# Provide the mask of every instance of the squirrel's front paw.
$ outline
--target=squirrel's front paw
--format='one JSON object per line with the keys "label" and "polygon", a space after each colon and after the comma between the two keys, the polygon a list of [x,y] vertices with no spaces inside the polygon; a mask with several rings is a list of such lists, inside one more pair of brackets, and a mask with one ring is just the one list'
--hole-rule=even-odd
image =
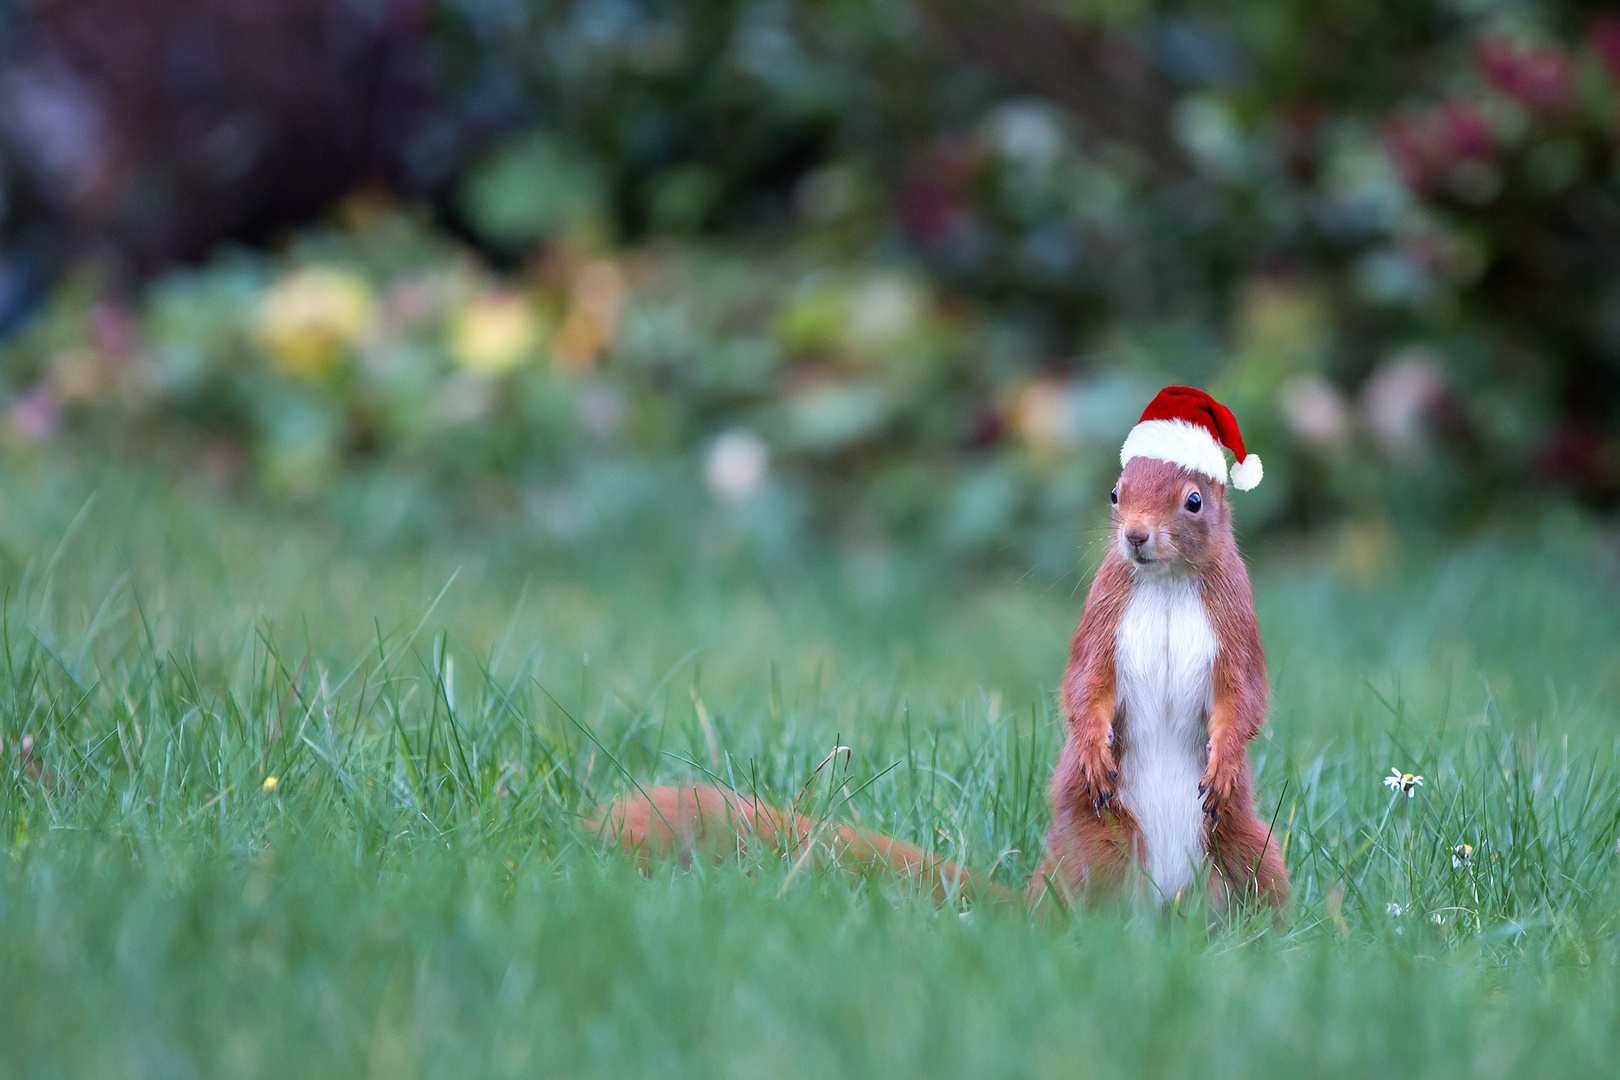
{"label": "squirrel's front paw", "polygon": [[1199,793],[1204,796],[1203,810],[1213,819],[1218,819],[1221,807],[1230,799],[1235,789],[1241,765],[1241,749],[1234,753],[1221,753],[1213,743],[1208,748],[1208,762],[1198,789]]}
{"label": "squirrel's front paw", "polygon": [[1107,745],[1099,742],[1080,750],[1080,772],[1087,792],[1091,797],[1094,810],[1100,815],[1103,808],[1110,805],[1116,793],[1118,778],[1118,770],[1113,756]]}

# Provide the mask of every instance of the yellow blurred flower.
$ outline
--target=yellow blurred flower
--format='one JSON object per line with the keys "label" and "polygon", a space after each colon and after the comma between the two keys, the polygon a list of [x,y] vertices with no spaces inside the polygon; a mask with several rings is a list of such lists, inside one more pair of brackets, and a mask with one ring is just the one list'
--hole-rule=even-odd
{"label": "yellow blurred flower", "polygon": [[1056,456],[1071,450],[1077,442],[1079,435],[1075,405],[1076,393],[1073,385],[1062,379],[1045,378],[1031,382],[1020,388],[1011,396],[1006,412],[1008,425],[1031,450],[1042,455]]}
{"label": "yellow blurred flower", "polygon": [[312,267],[284,276],[267,293],[260,309],[259,336],[274,366],[288,374],[315,381],[331,373],[372,327],[376,309],[375,297],[369,283],[357,273],[333,267]]}
{"label": "yellow blurred flower", "polygon": [[776,313],[774,330],[779,340],[790,353],[802,356],[813,356],[835,352],[840,345],[850,320],[850,296],[843,282],[813,278],[795,289]]}
{"label": "yellow blurred flower", "polygon": [[1252,363],[1259,363],[1272,373],[1281,374],[1313,367],[1325,351],[1332,326],[1325,293],[1311,283],[1281,279],[1259,278],[1250,281],[1240,290],[1235,315],[1237,343],[1241,352]]}
{"label": "yellow blurred flower", "polygon": [[1396,553],[1395,538],[1389,522],[1381,516],[1367,516],[1349,519],[1341,526],[1336,544],[1335,561],[1341,571],[1356,579],[1366,581],[1376,579],[1388,569]]}
{"label": "yellow blurred flower", "polygon": [[96,403],[105,397],[110,387],[109,366],[96,350],[83,347],[72,347],[54,353],[50,358],[51,381],[62,400]]}
{"label": "yellow blurred flower", "polygon": [[274,793],[277,789],[279,785],[279,778],[273,775],[269,775],[265,777],[262,786],[262,790],[266,793]]}
{"label": "yellow blurred flower", "polygon": [[776,313],[773,328],[780,342],[791,353],[801,356],[840,360],[845,364],[859,369],[915,356],[920,348],[926,349],[932,302],[928,290],[910,276],[893,272],[877,272],[857,278],[812,276],[796,287]]}
{"label": "yellow blurred flower", "polygon": [[521,293],[506,289],[492,289],[483,293],[458,315],[451,326],[449,345],[451,356],[460,367],[474,374],[486,376],[498,376],[514,370],[532,358],[540,337],[540,324],[529,301]]}

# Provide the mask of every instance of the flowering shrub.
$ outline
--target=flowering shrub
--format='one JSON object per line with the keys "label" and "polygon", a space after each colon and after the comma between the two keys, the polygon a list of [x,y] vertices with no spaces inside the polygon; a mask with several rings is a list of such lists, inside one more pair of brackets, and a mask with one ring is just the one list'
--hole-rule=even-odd
{"label": "flowering shrub", "polygon": [[176,442],[215,475],[287,493],[318,491],[348,467],[393,469],[532,513],[560,536],[620,517],[586,507],[585,487],[715,504],[717,514],[870,538],[923,529],[949,543],[991,551],[1023,538],[1040,557],[1067,564],[1125,429],[1156,386],[1176,380],[1204,386],[1234,407],[1269,473],[1243,511],[1252,524],[1345,522],[1346,564],[1375,571],[1388,556],[1391,512],[1469,522],[1514,492],[1568,488],[1601,507],[1620,497],[1620,18],[1563,5],[1350,7],[1275,21],[1031,5],[511,4],[442,2],[433,20],[389,22],[389,33],[421,35],[442,76],[412,110],[392,196],[358,195],[275,254],[232,249],[129,290],[91,269],[67,278],[6,351],[7,437],[30,445],[66,428],[96,437]]}
{"label": "flowering shrub", "polygon": [[521,511],[562,540],[585,540],[624,516],[626,500],[656,513],[664,503],[697,503],[791,532],[826,530],[878,537],[921,528],[969,546],[1003,543],[1046,527],[1057,558],[1073,549],[1074,511],[1096,501],[1118,440],[1152,387],[1120,377],[1089,383],[982,365],[996,350],[996,319],[898,263],[885,266],[691,245],[609,248],[583,234],[557,238],[518,270],[499,273],[418,217],[373,200],[343,207],[333,226],[307,231],[281,256],[233,250],[198,268],[158,276],[132,308],[84,278],[66,289],[6,353],[16,382],[3,433],[17,447],[68,434],[156,452],[175,446],[214,481],[298,497],[321,492],[346,468],[381,469]]}

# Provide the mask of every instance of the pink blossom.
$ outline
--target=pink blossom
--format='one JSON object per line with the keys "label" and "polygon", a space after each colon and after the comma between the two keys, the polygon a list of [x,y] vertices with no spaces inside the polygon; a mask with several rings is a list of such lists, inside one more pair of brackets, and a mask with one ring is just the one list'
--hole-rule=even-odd
{"label": "pink blossom", "polygon": [[1530,107],[1544,111],[1555,111],[1567,106],[1571,97],[1571,68],[1568,58],[1561,49],[1523,47],[1502,38],[1485,41],[1480,50],[1480,66],[1489,81],[1499,89]]}
{"label": "pink blossom", "polygon": [[110,355],[123,358],[133,355],[140,347],[140,325],[139,318],[135,311],[125,304],[103,301],[94,305],[90,318],[93,337],[100,349]]}
{"label": "pink blossom", "polygon": [[40,385],[23,393],[13,400],[6,414],[7,425],[14,436],[24,443],[35,444],[47,441],[56,434],[61,425],[62,415],[61,403],[49,386]]}
{"label": "pink blossom", "polygon": [[1620,81],[1620,15],[1606,14],[1597,18],[1592,25],[1589,36],[1590,45],[1606,64],[1613,78]]}
{"label": "pink blossom", "polygon": [[899,215],[907,231],[923,242],[933,244],[943,243],[956,234],[964,225],[967,211],[955,194],[945,185],[921,179],[908,185],[902,191],[899,202]]}
{"label": "pink blossom", "polygon": [[1428,187],[1429,173],[1427,141],[1418,118],[1413,116],[1396,116],[1386,121],[1383,137],[1387,151],[1405,178],[1409,186],[1417,190],[1423,190]]}
{"label": "pink blossom", "polygon": [[1492,129],[1478,110],[1468,103],[1450,102],[1433,111],[1397,115],[1386,122],[1384,134],[1385,145],[1391,157],[1415,190],[1426,191],[1445,179],[1457,162],[1465,160],[1490,161],[1495,150]]}
{"label": "pink blossom", "polygon": [[971,227],[971,212],[965,195],[982,163],[983,150],[970,134],[940,136],[921,156],[915,164],[912,177],[902,190],[899,202],[899,215],[906,230],[925,244],[945,244]]}
{"label": "pink blossom", "polygon": [[1451,102],[1442,107],[1439,118],[1439,126],[1449,156],[1455,159],[1489,160],[1493,152],[1492,130],[1474,106],[1465,103]]}

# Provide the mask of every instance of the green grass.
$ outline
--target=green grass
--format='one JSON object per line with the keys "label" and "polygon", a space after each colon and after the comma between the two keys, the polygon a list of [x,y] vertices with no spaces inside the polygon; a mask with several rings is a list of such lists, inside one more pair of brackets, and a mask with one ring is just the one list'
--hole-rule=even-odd
{"label": "green grass", "polygon": [[[1038,858],[1047,816],[1044,788],[1061,735],[1051,705],[1085,582],[965,574],[897,551],[800,565],[754,558],[722,536],[636,530],[612,550],[566,554],[529,541],[519,521],[404,544],[324,514],[222,503],[124,470],[98,476],[68,468],[13,472],[0,486],[0,838],[0,1073],[9,1076],[1139,1076],[1144,1075],[1607,1076],[1620,1049],[1615,913],[1620,894],[1620,619],[1612,541],[1579,522],[1437,550],[1414,541],[1376,583],[1345,581],[1307,550],[1255,551],[1258,602],[1276,690],[1270,733],[1253,746],[1264,808],[1286,848],[1297,899],[1286,927],[1162,917],[1129,905],[1070,916],[934,905],[896,882],[820,869],[794,874],[779,858],[644,877],[578,827],[581,814],[632,783],[708,774],[892,831],[1018,884]],[[1426,786],[1407,805],[1379,784],[1392,765],[1424,774]],[[835,744],[853,753],[814,775]],[[1451,849],[1466,841],[1476,854],[1455,868]]]}

